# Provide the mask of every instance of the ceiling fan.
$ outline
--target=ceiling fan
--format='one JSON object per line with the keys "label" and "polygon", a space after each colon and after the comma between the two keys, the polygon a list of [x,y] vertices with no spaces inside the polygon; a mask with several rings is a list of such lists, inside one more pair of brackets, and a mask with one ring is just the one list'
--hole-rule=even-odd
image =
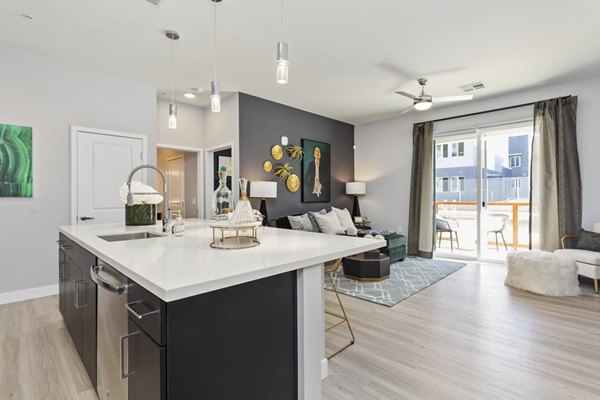
{"label": "ceiling fan", "polygon": [[412,106],[404,110],[402,113],[404,113],[414,108],[419,111],[427,110],[432,107],[432,103],[459,101],[471,100],[474,95],[443,96],[445,97],[433,97],[425,93],[425,86],[428,80],[427,78],[421,78],[417,80],[420,86],[421,84],[421,94],[417,96],[411,94],[403,91],[396,91],[395,93],[408,97],[414,101]]}

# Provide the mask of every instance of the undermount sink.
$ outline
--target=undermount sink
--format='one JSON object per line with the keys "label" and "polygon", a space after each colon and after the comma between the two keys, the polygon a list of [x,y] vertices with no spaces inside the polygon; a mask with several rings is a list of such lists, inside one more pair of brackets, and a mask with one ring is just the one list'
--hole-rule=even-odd
{"label": "undermount sink", "polygon": [[120,234],[110,235],[98,236],[98,237],[108,242],[125,241],[142,239],[155,238],[162,237],[162,235],[148,232],[137,232],[133,233]]}

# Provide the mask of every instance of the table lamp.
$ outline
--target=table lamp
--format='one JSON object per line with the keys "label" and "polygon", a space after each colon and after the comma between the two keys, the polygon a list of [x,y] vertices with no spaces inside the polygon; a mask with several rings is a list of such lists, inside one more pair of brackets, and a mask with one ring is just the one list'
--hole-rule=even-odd
{"label": "table lamp", "polygon": [[252,181],[250,184],[250,197],[255,198],[261,198],[260,212],[264,217],[262,225],[266,226],[268,222],[268,218],[266,202],[267,198],[277,198],[277,182],[269,181]]}
{"label": "table lamp", "polygon": [[353,181],[355,182],[346,182],[346,194],[354,195],[354,199],[352,215],[354,217],[359,217],[361,216],[359,204],[358,199],[358,195],[362,195],[366,194],[366,182],[359,182]]}

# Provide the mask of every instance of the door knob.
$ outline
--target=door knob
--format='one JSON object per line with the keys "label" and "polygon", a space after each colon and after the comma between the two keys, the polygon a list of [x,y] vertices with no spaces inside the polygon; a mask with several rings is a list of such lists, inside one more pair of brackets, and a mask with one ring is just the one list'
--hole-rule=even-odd
{"label": "door knob", "polygon": [[80,217],[80,220],[83,221],[90,220],[94,220],[94,217],[84,216]]}

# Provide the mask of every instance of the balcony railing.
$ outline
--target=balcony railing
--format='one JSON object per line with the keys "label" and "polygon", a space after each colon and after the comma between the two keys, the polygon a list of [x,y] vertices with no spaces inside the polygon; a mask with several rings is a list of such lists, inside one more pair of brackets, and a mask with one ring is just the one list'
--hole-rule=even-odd
{"label": "balcony railing", "polygon": [[[529,202],[491,202],[487,203],[487,214],[503,214],[509,217],[507,228],[512,227],[504,231],[507,246],[511,247],[515,250],[522,248],[527,248],[529,243]],[[477,202],[461,201],[448,201],[446,202],[436,202],[435,207],[436,215],[440,215],[458,220],[460,226],[460,220],[477,221]],[[489,244],[495,244],[495,242],[488,241]]]}

